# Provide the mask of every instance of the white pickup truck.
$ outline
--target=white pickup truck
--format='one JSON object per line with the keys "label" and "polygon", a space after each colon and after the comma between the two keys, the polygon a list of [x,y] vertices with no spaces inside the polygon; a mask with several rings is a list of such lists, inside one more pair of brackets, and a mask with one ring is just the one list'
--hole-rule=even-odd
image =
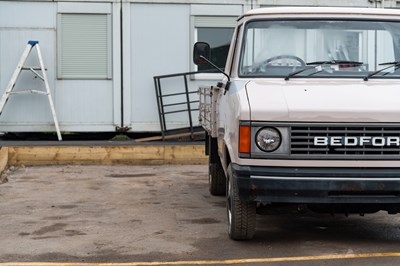
{"label": "white pickup truck", "polygon": [[[200,121],[207,132],[206,150],[209,155],[209,174],[210,192],[214,195],[226,195],[229,235],[234,240],[252,239],[256,229],[256,213],[265,213],[277,206],[295,206],[300,210],[308,209],[316,212],[329,213],[354,213],[362,215],[384,210],[391,214],[400,213],[400,10],[345,8],[280,7],[253,10],[241,16],[238,20],[223,73],[226,77],[217,86],[200,88]],[[195,43],[193,55],[194,62],[199,65],[209,63],[210,46],[203,42]]]}

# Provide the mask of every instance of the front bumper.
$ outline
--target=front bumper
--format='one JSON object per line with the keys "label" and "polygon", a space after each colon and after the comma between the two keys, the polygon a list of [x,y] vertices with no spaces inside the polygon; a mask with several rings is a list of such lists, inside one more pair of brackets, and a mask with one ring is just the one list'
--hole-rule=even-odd
{"label": "front bumper", "polygon": [[299,203],[310,204],[314,203],[331,204],[387,204],[400,203],[400,168],[309,168],[287,167],[242,166],[236,164],[232,164],[232,175],[233,181],[237,183],[241,200],[248,201],[269,202],[274,203]]}

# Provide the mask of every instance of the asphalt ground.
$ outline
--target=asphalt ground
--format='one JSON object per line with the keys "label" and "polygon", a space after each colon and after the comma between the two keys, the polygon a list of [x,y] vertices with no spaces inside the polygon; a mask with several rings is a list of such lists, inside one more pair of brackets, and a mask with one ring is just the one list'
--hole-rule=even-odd
{"label": "asphalt ground", "polygon": [[55,166],[16,167],[7,173],[8,182],[0,184],[0,265],[179,265],[341,265],[400,265],[400,216],[381,212],[363,217],[352,215],[348,217],[341,215],[334,216],[309,213],[302,214],[292,213],[258,216],[256,237],[252,240],[239,242],[230,240],[227,236],[225,202],[224,197],[215,197],[208,194],[207,165],[161,165],[157,166],[129,165],[95,166],[91,165],[81,166]]}

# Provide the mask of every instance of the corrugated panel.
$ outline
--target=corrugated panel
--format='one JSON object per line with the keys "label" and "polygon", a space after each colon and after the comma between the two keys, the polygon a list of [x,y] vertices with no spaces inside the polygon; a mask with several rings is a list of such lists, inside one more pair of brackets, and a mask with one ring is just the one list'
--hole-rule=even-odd
{"label": "corrugated panel", "polygon": [[110,47],[110,19],[108,14],[60,14],[59,23],[60,28],[59,49],[59,65],[58,78],[80,78],[84,79],[111,78],[110,63],[110,59],[109,55],[111,51]]}
{"label": "corrugated panel", "polygon": [[223,16],[219,17],[211,16],[195,16],[194,19],[194,26],[197,27],[205,27],[210,28],[208,27],[228,28],[232,28],[236,26],[236,17]]}

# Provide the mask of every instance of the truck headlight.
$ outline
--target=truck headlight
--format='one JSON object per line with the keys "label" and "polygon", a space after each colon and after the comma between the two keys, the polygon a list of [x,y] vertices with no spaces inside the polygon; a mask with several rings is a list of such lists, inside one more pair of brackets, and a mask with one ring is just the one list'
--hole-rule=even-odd
{"label": "truck headlight", "polygon": [[281,136],[280,132],[276,129],[271,127],[266,127],[259,130],[256,135],[256,143],[259,149],[266,152],[270,152],[274,151],[279,148],[279,147],[281,143]]}

